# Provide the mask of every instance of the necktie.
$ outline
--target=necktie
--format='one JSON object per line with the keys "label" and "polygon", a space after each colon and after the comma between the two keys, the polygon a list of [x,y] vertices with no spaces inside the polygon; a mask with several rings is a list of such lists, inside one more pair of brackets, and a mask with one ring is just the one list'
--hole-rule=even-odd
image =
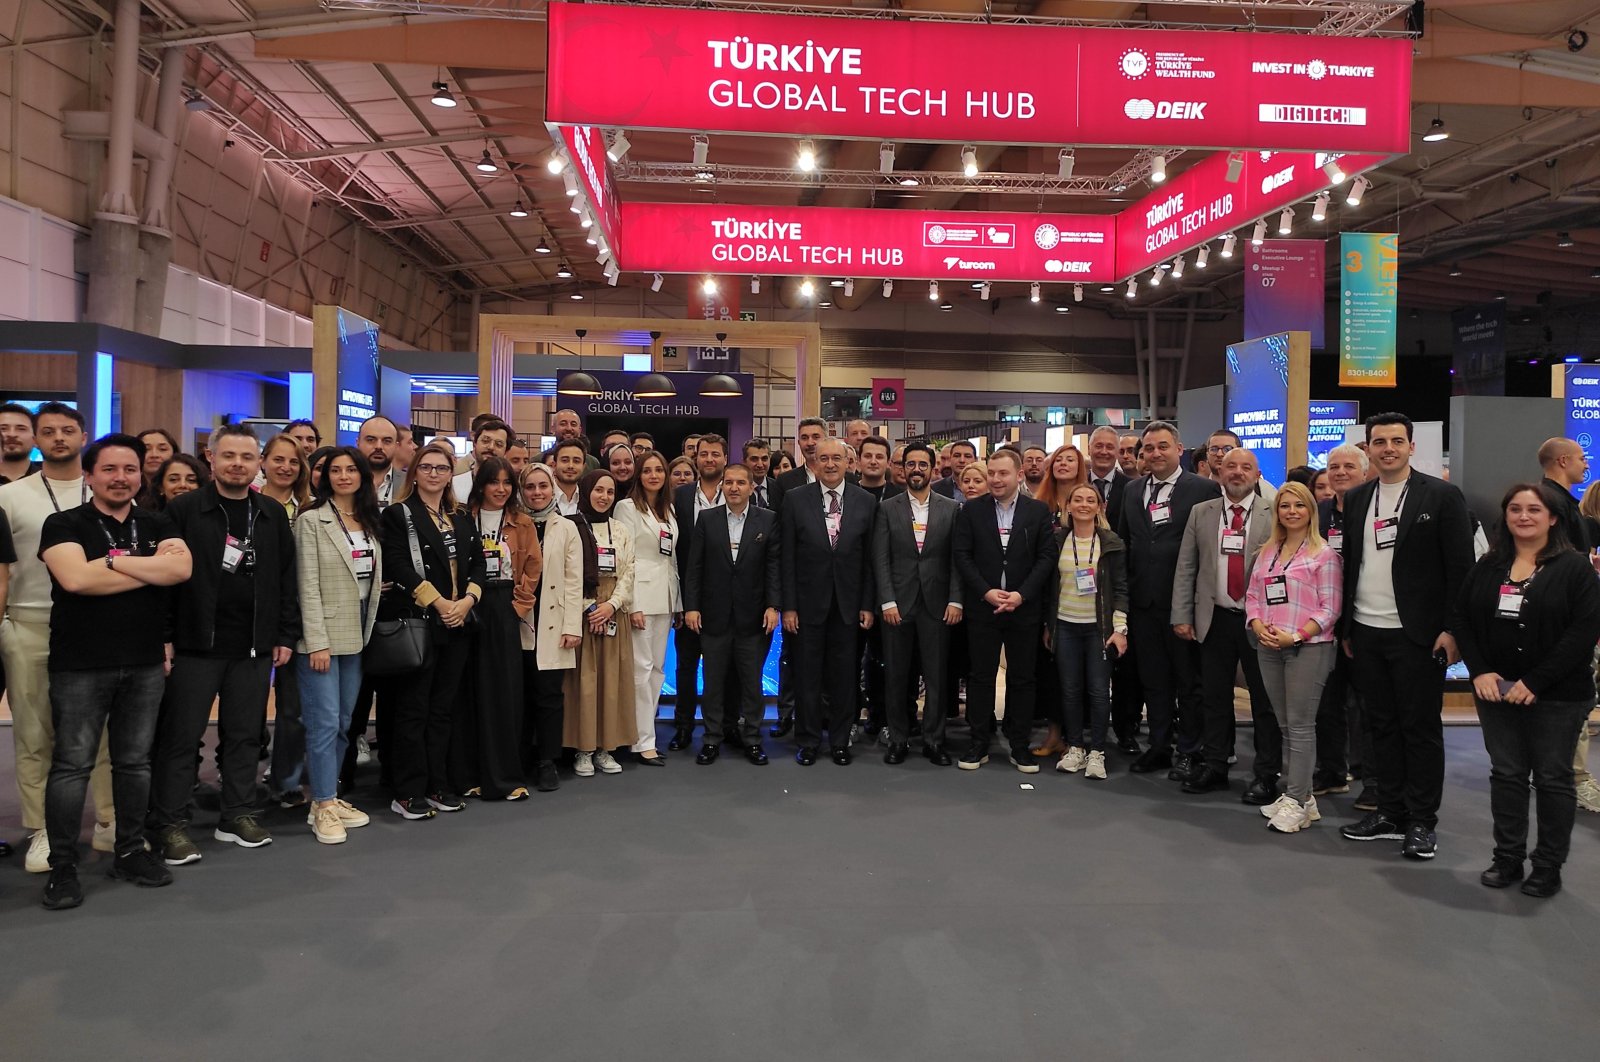
{"label": "necktie", "polygon": [[1108,499],[1109,486],[1107,480],[1100,479],[1095,481],[1103,505]]}
{"label": "necktie", "polygon": [[[1235,601],[1242,601],[1245,593],[1245,581],[1244,558],[1242,551],[1228,555],[1227,590],[1228,596]],[[1232,520],[1230,526],[1232,532],[1242,534],[1244,527],[1244,507],[1235,503],[1232,507]]]}
{"label": "necktie", "polygon": [[842,512],[836,491],[830,490],[829,495],[828,522],[827,522],[830,546],[836,546],[842,517]]}
{"label": "necktie", "polygon": [[767,508],[765,497],[765,489],[763,485],[756,488],[756,501],[758,505],[763,508]]}

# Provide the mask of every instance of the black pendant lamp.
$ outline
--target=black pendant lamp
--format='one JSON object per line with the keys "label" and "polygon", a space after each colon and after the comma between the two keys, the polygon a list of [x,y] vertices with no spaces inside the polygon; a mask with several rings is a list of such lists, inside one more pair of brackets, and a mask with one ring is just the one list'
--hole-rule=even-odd
{"label": "black pendant lamp", "polygon": [[575,333],[579,342],[579,368],[575,371],[566,374],[559,380],[557,390],[559,394],[581,397],[597,397],[602,393],[602,389],[596,377],[581,368],[582,354],[582,342],[587,333],[587,329],[577,329]]}
{"label": "black pendant lamp", "polygon": [[637,380],[632,394],[635,399],[662,398],[676,397],[677,392],[676,387],[672,380],[660,373],[652,372]]}
{"label": "black pendant lamp", "polygon": [[[743,394],[742,387],[735,378],[728,374],[718,373],[709,376],[703,380],[698,392],[701,397],[738,397]],[[716,333],[719,346],[726,346],[727,333]]]}

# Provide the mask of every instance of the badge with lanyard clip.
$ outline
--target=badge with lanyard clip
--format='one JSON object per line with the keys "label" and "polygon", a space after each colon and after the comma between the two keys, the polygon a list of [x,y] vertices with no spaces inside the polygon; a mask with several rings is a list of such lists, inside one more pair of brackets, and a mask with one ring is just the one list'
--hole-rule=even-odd
{"label": "badge with lanyard clip", "polygon": [[1287,578],[1286,573],[1268,574],[1265,583],[1265,599],[1268,604],[1275,605],[1283,605],[1288,603]]}
{"label": "badge with lanyard clip", "polygon": [[1227,556],[1242,556],[1245,551],[1245,534],[1243,530],[1237,531],[1227,529],[1222,532],[1220,543],[1221,554]]}
{"label": "badge with lanyard clip", "polygon": [[617,569],[617,558],[614,546],[597,546],[597,568],[600,573],[614,574]]}
{"label": "badge with lanyard clip", "polygon": [[1334,551],[1342,554],[1343,535],[1342,528],[1331,528],[1326,537],[1326,542]]}
{"label": "badge with lanyard clip", "polygon": [[660,555],[670,557],[673,555],[674,536],[672,532],[669,528],[663,527],[659,530],[658,539],[658,546]]}
{"label": "badge with lanyard clip", "polygon": [[504,547],[495,535],[484,534],[482,538],[482,546],[486,567],[486,577],[493,579],[502,578],[502,571],[504,555]]}
{"label": "badge with lanyard clip", "polygon": [[1496,613],[1497,617],[1505,619],[1519,619],[1524,601],[1525,585],[1511,582],[1507,582],[1500,585]]}

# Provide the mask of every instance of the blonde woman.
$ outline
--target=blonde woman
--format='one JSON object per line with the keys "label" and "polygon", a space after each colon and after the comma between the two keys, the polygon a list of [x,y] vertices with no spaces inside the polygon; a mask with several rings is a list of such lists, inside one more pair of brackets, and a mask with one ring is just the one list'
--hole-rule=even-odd
{"label": "blonde woman", "polygon": [[958,477],[957,482],[959,496],[956,500],[963,503],[989,494],[987,466],[984,461],[976,460],[965,467]]}
{"label": "blonde woman", "polygon": [[264,480],[259,492],[264,496],[270,497],[282,504],[292,522],[308,500],[308,485],[309,475],[304,453],[297,441],[285,434],[278,434],[267,442],[262,453],[262,473]]}

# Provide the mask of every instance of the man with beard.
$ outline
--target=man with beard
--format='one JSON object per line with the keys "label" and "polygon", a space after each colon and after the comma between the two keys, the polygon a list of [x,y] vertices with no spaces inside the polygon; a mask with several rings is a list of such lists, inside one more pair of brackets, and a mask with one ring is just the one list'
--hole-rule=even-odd
{"label": "man with beard", "polygon": [[481,423],[474,432],[472,457],[468,468],[455,476],[452,485],[457,503],[465,504],[471,490],[473,479],[479,466],[490,457],[504,457],[513,437],[511,427],[495,417]]}
{"label": "man with beard", "polygon": [[[719,434],[705,434],[698,437],[695,454],[697,482],[679,487],[673,494],[673,503],[680,541],[675,549],[681,586],[687,579],[689,558],[699,530],[698,525],[704,513],[725,506],[721,481],[727,465],[726,442]],[[676,661],[676,690],[674,710],[675,733],[668,746],[670,751],[679,751],[691,745],[696,709],[699,703],[698,673],[702,650],[700,634],[685,625],[678,627],[675,637]],[[746,744],[739,735],[739,709],[741,685],[736,681],[723,685],[722,734],[705,733],[707,744],[723,739],[742,748]],[[732,671],[732,657],[724,657],[726,670]],[[708,719],[717,713],[704,713]],[[759,719],[752,725],[759,727]]]}
{"label": "man with beard", "polygon": [[1042,447],[1037,445],[1028,445],[1023,451],[1023,469],[1024,489],[1029,497],[1036,497],[1045,479],[1049,453]]}
{"label": "man with beard", "polygon": [[34,414],[18,403],[7,403],[0,406],[0,484],[16,481],[39,470],[40,464],[31,461],[31,453],[34,447]]}
{"label": "man with beard", "polygon": [[579,512],[578,484],[586,469],[587,450],[578,439],[567,439],[557,443],[552,453],[551,461],[557,488],[555,498],[558,510],[562,516],[570,516]]}
{"label": "man with beard", "polygon": [[600,468],[599,461],[594,455],[589,453],[582,434],[582,424],[578,414],[573,409],[561,409],[556,412],[552,420],[551,431],[558,444],[568,441],[578,441],[585,455],[584,472]]}
{"label": "man with beard", "polygon": [[[366,458],[371,470],[379,508],[385,508],[393,501],[396,489],[404,479],[403,470],[394,464],[402,445],[402,433],[392,420],[380,414],[364,420],[358,429],[356,449]],[[391,680],[379,680],[368,677],[363,679],[352,714],[348,745],[340,776],[345,792],[352,785],[357,767],[370,761],[371,748],[365,736],[367,724],[373,713],[373,703],[378,690],[382,686],[382,710],[377,712],[377,745],[382,749],[389,729],[388,708],[392,694]],[[382,779],[387,784],[388,769],[385,763]]]}
{"label": "man with beard", "polygon": [[1120,437],[1118,445],[1118,462],[1122,473],[1130,479],[1135,478],[1143,474],[1140,464],[1140,458],[1142,453],[1141,436],[1135,432]]}
{"label": "man with beard", "polygon": [[801,420],[797,427],[796,439],[801,458],[801,465],[779,476],[776,480],[785,494],[816,481],[816,465],[817,447],[827,436],[826,422],[819,418],[809,417]]}
{"label": "man with beard", "polygon": [[861,441],[857,451],[860,473],[857,484],[879,501],[903,492],[902,488],[895,486],[889,479],[889,461],[891,449],[887,440],[877,436],[871,436]]}
{"label": "man with beard", "polygon": [[977,461],[977,452],[974,444],[966,440],[958,440],[950,444],[952,475],[948,478],[935,483],[933,487],[934,491],[947,498],[956,499],[959,493],[958,483],[961,472],[969,465]]}
{"label": "man with beard", "polygon": [[303,458],[309,458],[321,444],[321,438],[320,431],[312,420],[300,419],[290,422],[286,427],[284,433],[290,436],[300,446]]}
{"label": "man with beard", "polygon": [[399,429],[390,419],[380,414],[366,419],[358,428],[357,449],[366,459],[371,469],[380,509],[388,506],[393,500],[397,482],[401,478],[393,466],[393,460],[399,444]]}
{"label": "man with beard", "polygon": [[[84,505],[89,496],[80,457],[85,441],[82,413],[60,402],[42,404],[35,417],[36,444],[45,459],[40,473],[0,487],[0,507],[9,521],[16,560],[11,565],[6,621],[0,625],[0,654],[6,670],[22,824],[32,834],[25,860],[25,870],[41,874],[49,870],[49,841],[45,828],[45,789],[56,738],[51,708],[49,661],[53,591],[46,565],[39,556],[42,527],[49,516]],[[105,742],[89,782],[97,813],[93,842],[96,851],[113,851],[114,830],[113,789]]]}
{"label": "man with beard", "polygon": [[743,462],[748,469],[753,483],[751,501],[759,507],[776,511],[783,492],[769,475],[771,453],[767,443],[760,439],[751,439],[744,443],[742,449]]}

